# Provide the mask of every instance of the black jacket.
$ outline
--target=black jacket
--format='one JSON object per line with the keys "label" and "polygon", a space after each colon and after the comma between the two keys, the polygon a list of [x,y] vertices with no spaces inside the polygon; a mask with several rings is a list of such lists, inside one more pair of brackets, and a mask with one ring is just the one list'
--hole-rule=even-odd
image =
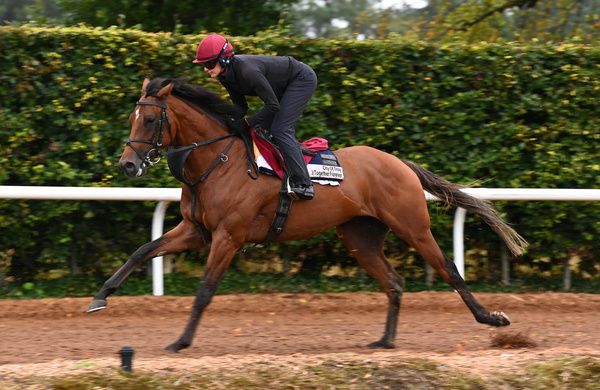
{"label": "black jacket", "polygon": [[227,67],[225,72],[217,78],[227,90],[233,103],[241,109],[245,115],[248,109],[246,96],[258,96],[264,103],[263,108],[253,115],[247,118],[248,124],[252,127],[258,124],[265,129],[269,129],[275,115],[280,109],[279,102],[290,82],[295,78],[305,65],[292,57],[286,56],[244,55],[235,55]]}

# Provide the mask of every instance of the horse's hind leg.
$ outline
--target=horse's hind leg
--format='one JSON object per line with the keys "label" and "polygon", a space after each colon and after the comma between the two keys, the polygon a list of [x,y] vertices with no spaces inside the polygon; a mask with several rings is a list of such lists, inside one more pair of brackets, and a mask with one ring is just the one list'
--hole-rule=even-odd
{"label": "horse's hind leg", "polygon": [[439,274],[445,281],[457,291],[478,322],[495,326],[505,326],[511,324],[509,319],[503,312],[489,312],[480,304],[469,290],[464,280],[459,273],[454,263],[446,256],[442,252],[430,231],[428,222],[422,224],[414,223],[417,219],[412,219],[416,215],[410,215],[401,226],[391,226],[392,230],[401,238],[416,249],[419,253]]}
{"label": "horse's hind leg", "polygon": [[145,244],[138,248],[120,268],[106,281],[101,289],[95,296],[87,310],[88,313],[97,311],[106,308],[107,304],[106,298],[117,290],[117,289],[133,271],[137,267],[154,257],[167,254],[179,253],[188,249],[194,249],[201,250],[206,244],[204,238],[192,222],[184,220],[176,227],[159,238]]}
{"label": "horse's hind leg", "polygon": [[385,257],[383,251],[383,245],[385,237],[389,229],[377,219],[368,217],[358,217],[337,227],[338,235],[346,247],[368,274],[376,280],[383,288],[388,298],[388,310],[384,334],[380,340],[368,345],[372,348],[394,348],[394,344],[403,288],[403,279],[394,269]]}

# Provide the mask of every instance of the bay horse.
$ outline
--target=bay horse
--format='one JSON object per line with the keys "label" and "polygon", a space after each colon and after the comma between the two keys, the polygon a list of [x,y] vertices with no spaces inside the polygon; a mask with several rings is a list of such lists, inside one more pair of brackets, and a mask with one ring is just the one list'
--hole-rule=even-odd
{"label": "bay horse", "polygon": [[[134,269],[154,257],[210,247],[203,277],[199,284],[188,323],[180,337],[166,349],[176,352],[191,345],[203,312],[216,292],[219,283],[237,251],[246,243],[260,243],[265,239],[277,209],[281,182],[276,178],[264,175],[253,177],[248,170],[247,149],[240,137],[231,133],[226,125],[228,115],[239,115],[235,108],[213,92],[177,79],[144,79],[140,98],[130,116],[131,132],[119,162],[124,173],[131,177],[142,176],[160,157],[165,146],[169,146],[168,153],[190,152],[181,160],[183,185],[180,206],[182,220],[177,226],[160,237],[139,247],[104,285],[93,299],[87,311],[92,312],[106,308],[108,296],[116,291]],[[416,164],[367,146],[353,146],[334,151],[346,174],[340,186],[316,186],[316,197],[310,201],[296,201],[292,206],[284,229],[274,242],[303,239],[316,235],[334,227],[346,248],[371,277],[375,278],[388,297],[388,307],[384,333],[381,339],[368,345],[373,348],[393,348],[403,289],[403,280],[390,264],[383,253],[384,241],[389,230],[416,250],[460,296],[479,323],[495,326],[510,325],[509,317],[499,311],[488,312],[474,297],[452,261],[442,252],[432,234],[424,189],[450,206],[460,207],[480,216],[501,238],[514,255],[519,255],[528,243],[506,223],[489,203],[462,192],[461,187],[437,176]]]}

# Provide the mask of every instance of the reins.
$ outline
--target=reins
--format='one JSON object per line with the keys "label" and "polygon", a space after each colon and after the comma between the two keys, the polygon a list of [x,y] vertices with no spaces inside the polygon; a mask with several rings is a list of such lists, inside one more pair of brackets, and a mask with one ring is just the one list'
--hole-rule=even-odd
{"label": "reins", "polygon": [[[215,169],[220,165],[228,161],[229,157],[228,154],[232,147],[235,139],[233,134],[229,134],[202,141],[196,142],[186,146],[180,146],[170,145],[166,152],[162,151],[164,133],[165,125],[169,133],[170,141],[173,142],[173,138],[167,112],[167,105],[164,103],[159,103],[143,101],[137,101],[135,106],[155,106],[161,109],[157,136],[152,138],[152,140],[134,139],[128,139],[126,145],[130,147],[142,161],[142,164],[148,167],[154,165],[160,161],[163,156],[167,157],[170,169],[175,178],[187,185],[191,191],[191,215],[195,215],[195,211],[197,204],[197,197],[195,188],[198,183],[204,182]],[[206,146],[226,139],[232,138],[223,151],[217,156],[198,180],[194,181],[186,180],[183,167],[187,158],[192,151],[203,146]],[[194,218],[192,220],[206,243],[211,242],[210,232]],[[144,156],[132,145],[135,143],[151,144],[151,148]]]}
{"label": "reins", "polygon": [[[164,155],[166,155],[168,159],[170,169],[174,176],[192,187],[199,183],[204,182],[213,171],[216,168],[223,163],[227,162],[229,158],[228,154],[232,147],[235,139],[231,139],[225,148],[212,162],[206,170],[196,181],[192,182],[185,178],[183,171],[183,165],[187,157],[191,151],[199,147],[208,145],[234,136],[231,134],[212,139],[202,142],[197,142],[187,146],[177,148],[177,147],[170,148]],[[182,154],[183,158],[179,159],[170,158],[171,156],[180,153]]]}
{"label": "reins", "polygon": [[[148,167],[154,165],[160,161],[163,156],[167,156],[168,166],[173,176],[190,188],[192,194],[191,201],[191,214],[194,215],[197,204],[196,186],[205,181],[216,168],[229,160],[229,153],[235,141],[235,134],[228,134],[183,146],[169,145],[166,152],[162,150],[165,127],[169,133],[170,143],[174,142],[167,111],[167,105],[163,102],[159,103],[143,101],[137,101],[136,106],[155,106],[161,109],[157,135],[150,140],[136,139],[128,139],[126,145],[130,147],[142,161],[142,164]],[[218,154],[205,171],[195,181],[187,178],[184,169],[185,162],[192,151],[198,148],[222,141],[231,137],[231,139],[222,152]],[[280,196],[280,202],[274,222],[269,230],[264,244],[268,246],[271,242],[282,230],[292,202],[282,188]],[[246,172],[251,179],[256,180],[259,174],[259,170],[255,161],[251,139],[243,134],[239,134],[246,151],[247,159]],[[151,145],[151,149],[144,156],[134,147],[133,143],[142,143]],[[210,241],[210,235],[203,226],[193,219],[206,242]]]}
{"label": "reins", "polygon": [[[158,135],[151,140],[135,139],[128,139],[126,145],[130,147],[142,161],[145,166],[152,166],[159,162],[163,156],[167,156],[168,159],[170,155],[184,153],[186,157],[191,151],[200,147],[209,145],[234,136],[233,134],[229,134],[198,142],[185,146],[170,146],[166,152],[162,151],[164,131],[166,125],[171,141],[173,140],[167,112],[167,105],[164,103],[159,103],[143,101],[137,101],[135,105],[140,106],[145,105],[159,107],[161,110],[160,118],[158,124]],[[198,183],[206,180],[216,167],[228,160],[228,153],[233,145],[234,139],[232,139],[226,147],[209,166],[207,170],[203,173],[197,181],[192,183],[187,180],[182,181],[193,186]],[[151,145],[153,147],[144,156],[132,145],[135,143],[142,143]],[[182,173],[175,175],[177,179],[184,178]],[[183,164],[179,169],[183,170]]]}

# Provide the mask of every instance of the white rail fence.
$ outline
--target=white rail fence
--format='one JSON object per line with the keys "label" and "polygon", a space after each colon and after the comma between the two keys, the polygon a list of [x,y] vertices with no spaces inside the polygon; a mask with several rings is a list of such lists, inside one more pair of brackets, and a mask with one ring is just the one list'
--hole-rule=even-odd
{"label": "white rail fence", "polygon": [[[151,238],[154,240],[163,234],[165,213],[169,202],[176,202],[180,200],[181,194],[181,188],[144,188],[122,187],[60,187],[38,186],[0,186],[0,199],[61,200],[94,200],[117,201],[158,201],[153,217]],[[490,200],[521,201],[600,201],[600,189],[534,189],[512,188],[467,188],[464,192],[481,199]],[[464,224],[467,211],[459,207],[455,213],[453,229],[453,244],[454,260],[460,273],[464,278]],[[163,257],[155,257],[152,263],[153,295],[159,296],[164,294],[163,267]],[[425,192],[426,200],[436,200],[438,199]]]}

